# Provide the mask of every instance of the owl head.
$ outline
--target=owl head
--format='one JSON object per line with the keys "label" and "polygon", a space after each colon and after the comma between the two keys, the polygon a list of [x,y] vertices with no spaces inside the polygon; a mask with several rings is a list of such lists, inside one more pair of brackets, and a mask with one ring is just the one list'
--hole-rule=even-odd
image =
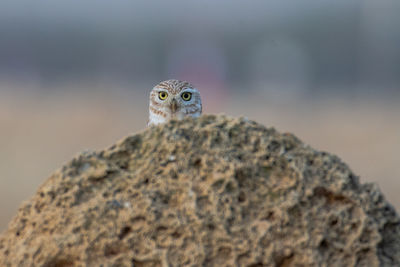
{"label": "owl head", "polygon": [[200,117],[202,110],[202,105],[199,91],[191,84],[185,81],[182,81],[171,79],[159,83],[153,88],[150,94],[149,113],[149,120],[148,125],[155,125],[166,122],[172,119],[176,119],[180,120],[187,116],[194,117]]}

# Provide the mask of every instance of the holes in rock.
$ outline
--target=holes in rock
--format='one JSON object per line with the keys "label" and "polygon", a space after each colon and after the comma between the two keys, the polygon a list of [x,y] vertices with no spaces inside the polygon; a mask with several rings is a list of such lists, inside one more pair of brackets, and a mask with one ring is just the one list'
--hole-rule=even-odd
{"label": "holes in rock", "polygon": [[256,263],[248,265],[248,267],[264,267],[264,263],[263,265],[260,261],[259,263]]}
{"label": "holes in rock", "polygon": [[202,162],[201,158],[197,158],[193,160],[192,165],[197,168],[201,167]]}
{"label": "holes in rock", "polygon": [[329,244],[327,240],[325,239],[323,239],[319,244],[317,250],[318,248],[319,252],[323,255],[327,255],[325,254],[329,253]]}
{"label": "holes in rock", "polygon": [[291,142],[284,142],[284,148],[286,152],[288,152],[294,149],[295,148],[295,144]]}
{"label": "holes in rock", "polygon": [[206,206],[210,204],[210,202],[208,198],[208,196],[201,196],[196,198],[196,203],[197,207],[201,210],[205,208]]}
{"label": "holes in rock", "polygon": [[290,215],[291,216],[296,219],[296,220],[301,219],[302,215],[302,213],[301,208],[297,205],[294,206],[288,209],[288,212]]}
{"label": "holes in rock", "polygon": [[70,258],[69,256],[65,256],[61,258],[58,256],[59,257],[50,260],[43,265],[43,267],[66,267],[75,266],[74,263],[75,262],[71,259],[68,258]]}
{"label": "holes in rock", "polygon": [[368,229],[364,229],[359,239],[360,242],[362,243],[366,243],[371,242],[372,238],[371,236],[373,233],[372,231]]}
{"label": "holes in rock", "polygon": [[342,204],[347,204],[352,202],[350,199],[342,195],[336,194],[335,193],[330,191],[323,187],[316,187],[314,190],[314,194],[316,197],[320,197],[325,198],[328,204],[333,204],[336,202],[338,202]]}
{"label": "holes in rock", "polygon": [[161,267],[161,261],[155,260],[137,260],[134,258],[132,258],[131,263],[132,261],[132,266],[137,267]]}
{"label": "holes in rock", "polygon": [[128,170],[129,168],[129,162],[127,161],[121,161],[116,164],[120,167],[120,169],[124,170]]}
{"label": "holes in rock", "polygon": [[229,217],[227,220],[227,224],[230,226],[232,226],[234,223],[235,222],[235,218],[233,217]]}
{"label": "holes in rock", "polygon": [[228,182],[225,187],[225,192],[230,193],[234,191],[235,187],[232,182]]}
{"label": "holes in rock", "polygon": [[211,231],[215,230],[215,225],[213,224],[207,224],[207,228]]}
{"label": "holes in rock", "polygon": [[259,150],[260,146],[260,139],[256,139],[253,143],[253,152],[255,152]]}
{"label": "holes in rock", "polygon": [[118,188],[114,190],[113,195],[114,196],[123,191],[123,189],[122,188]]}
{"label": "holes in rock", "polygon": [[277,152],[280,149],[281,145],[280,143],[274,140],[275,141],[270,142],[270,143],[267,147],[267,149],[273,152]]}
{"label": "holes in rock", "polygon": [[178,175],[176,171],[174,170],[170,170],[169,174],[172,179],[177,179],[178,177]]}
{"label": "holes in rock", "polygon": [[269,211],[266,215],[266,216],[263,217],[262,220],[273,220],[274,218],[274,212],[273,211]]}
{"label": "holes in rock", "polygon": [[127,236],[125,235],[127,235],[132,231],[131,227],[127,226],[126,226],[122,228],[119,235],[118,236],[120,240],[121,240]]}
{"label": "holes in rock", "polygon": [[229,258],[229,257],[231,253],[232,249],[228,247],[220,247],[218,250],[218,252],[217,257],[220,258],[224,259]]}
{"label": "holes in rock", "polygon": [[356,175],[355,177],[355,175],[351,173],[350,175],[349,173],[349,179],[351,187],[354,188],[357,186],[358,180]]}
{"label": "holes in rock", "polygon": [[241,187],[245,185],[247,182],[248,184],[251,176],[252,178],[252,170],[250,169],[238,169],[237,171],[236,169],[234,176],[238,183],[238,186]]}
{"label": "holes in rock", "polygon": [[241,212],[242,219],[246,219],[251,213],[251,210],[247,208],[243,208],[242,207]]}
{"label": "holes in rock", "polygon": [[163,204],[168,205],[171,196],[167,194],[164,194],[159,191],[157,191],[154,193],[153,200],[154,202]]}
{"label": "holes in rock", "polygon": [[324,239],[320,242],[319,247],[320,249],[325,250],[328,248],[328,242]]}
{"label": "holes in rock", "polygon": [[217,144],[220,144],[222,141],[222,139],[219,133],[216,133],[216,137],[215,135],[211,140],[212,147],[213,146]]}
{"label": "holes in rock", "polygon": [[160,226],[156,228],[156,232],[163,232],[167,230],[168,228],[164,226]]}
{"label": "holes in rock", "polygon": [[180,238],[182,234],[176,231],[172,233],[171,236],[172,237],[176,239]]}
{"label": "holes in rock", "polygon": [[135,217],[130,220],[132,225],[131,224],[131,228],[136,229],[134,230],[139,229],[139,228],[144,226],[146,222],[146,218],[143,216],[137,216]]}
{"label": "holes in rock", "polygon": [[104,252],[104,256],[107,257],[111,257],[119,254],[120,253],[119,246],[115,244],[109,244],[105,246]]}
{"label": "holes in rock", "polygon": [[217,190],[221,188],[225,181],[223,180],[225,179],[222,179],[218,180],[212,184],[212,188],[215,190]]}
{"label": "holes in rock", "polygon": [[231,138],[232,138],[238,135],[237,130],[235,129],[230,129],[228,132],[228,137]]}
{"label": "holes in rock", "polygon": [[246,196],[244,192],[242,190],[239,194],[238,198],[238,202],[240,202],[241,203],[246,201]]}
{"label": "holes in rock", "polygon": [[359,226],[359,224],[357,223],[352,223],[351,225],[351,229],[354,230],[358,228]]}
{"label": "holes in rock", "polygon": [[281,267],[287,267],[292,265],[293,258],[293,254],[288,254],[290,255],[282,255],[275,258],[275,260],[276,266]]}

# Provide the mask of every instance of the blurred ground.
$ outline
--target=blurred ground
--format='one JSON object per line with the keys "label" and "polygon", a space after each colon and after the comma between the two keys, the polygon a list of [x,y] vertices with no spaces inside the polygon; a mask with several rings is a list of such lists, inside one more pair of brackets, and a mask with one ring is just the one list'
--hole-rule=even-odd
{"label": "blurred ground", "polygon": [[[0,187],[0,231],[4,229],[22,201],[29,198],[43,181],[56,169],[76,154],[86,149],[103,149],[126,135],[132,134],[145,128],[147,117],[147,105],[148,93],[151,88],[147,85],[137,85],[133,88],[115,88],[111,90],[105,86],[81,85],[73,90],[67,88],[53,92],[38,92],[32,87],[14,94],[12,88],[1,90],[0,105],[0,168],[1,172]],[[291,132],[314,148],[336,154],[351,167],[356,174],[361,176],[361,182],[377,182],[389,201],[399,210],[400,206],[400,197],[397,192],[400,187],[400,159],[398,155],[399,147],[400,125],[398,121],[400,107],[395,100],[381,100],[373,97],[356,99],[342,96],[296,97],[289,98],[275,97],[269,93],[233,90],[224,100],[222,105],[207,105],[212,96],[206,96],[205,113],[223,113],[234,116],[242,115],[283,132]]]}

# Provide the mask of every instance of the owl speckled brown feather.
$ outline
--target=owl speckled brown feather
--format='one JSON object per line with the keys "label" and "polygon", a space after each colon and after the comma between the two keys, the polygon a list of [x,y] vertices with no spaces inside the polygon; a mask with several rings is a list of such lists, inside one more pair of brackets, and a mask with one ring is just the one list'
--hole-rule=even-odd
{"label": "owl speckled brown feather", "polygon": [[167,80],[159,83],[156,87],[165,89],[174,94],[175,94],[179,93],[182,89],[189,88],[194,88],[194,86],[188,82],[187,81],[183,81],[171,79],[172,80]]}
{"label": "owl speckled brown feather", "polygon": [[182,119],[187,116],[194,117],[199,117],[202,112],[202,105],[199,91],[191,84],[189,82],[172,79],[161,82],[153,88],[150,94],[149,113],[149,118],[148,125],[155,125],[169,121],[171,119]]}

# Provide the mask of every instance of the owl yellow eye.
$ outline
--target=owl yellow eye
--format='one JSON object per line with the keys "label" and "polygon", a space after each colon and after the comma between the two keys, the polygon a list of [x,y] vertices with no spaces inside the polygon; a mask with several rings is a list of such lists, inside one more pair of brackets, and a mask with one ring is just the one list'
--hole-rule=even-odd
{"label": "owl yellow eye", "polygon": [[159,92],[159,98],[160,100],[164,100],[168,97],[168,93],[163,91]]}
{"label": "owl yellow eye", "polygon": [[183,100],[188,101],[191,99],[192,95],[193,94],[189,92],[185,92],[181,94],[181,96]]}

